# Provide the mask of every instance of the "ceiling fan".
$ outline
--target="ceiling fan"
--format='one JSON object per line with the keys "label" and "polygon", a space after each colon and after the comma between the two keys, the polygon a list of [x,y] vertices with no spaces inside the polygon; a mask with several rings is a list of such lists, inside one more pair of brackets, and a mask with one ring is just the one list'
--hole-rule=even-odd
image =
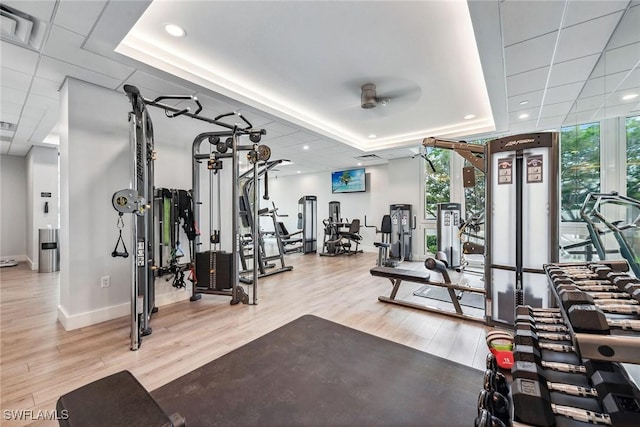
{"label": "ceiling fan", "polygon": [[418,85],[414,83],[400,79],[388,79],[381,84],[385,89],[381,95],[378,94],[376,84],[372,83],[366,83],[361,86],[361,109],[373,109],[379,106],[386,107],[393,101],[394,109],[399,106],[412,104],[420,98],[421,91]]}
{"label": "ceiling fan", "polygon": [[383,107],[386,106],[390,99],[388,98],[378,98],[376,89],[376,85],[372,83],[367,83],[361,86],[361,108],[366,109],[371,109],[376,107],[379,101]]}

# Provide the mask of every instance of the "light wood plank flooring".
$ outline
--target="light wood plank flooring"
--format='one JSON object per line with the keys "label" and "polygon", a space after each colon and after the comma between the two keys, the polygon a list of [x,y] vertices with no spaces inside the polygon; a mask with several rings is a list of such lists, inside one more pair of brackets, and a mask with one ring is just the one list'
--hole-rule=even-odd
{"label": "light wood plank flooring", "polygon": [[[59,396],[87,383],[124,369],[130,370],[148,390],[152,390],[304,314],[312,314],[482,370],[487,350],[484,341],[486,327],[479,323],[378,302],[377,296],[389,294],[391,287],[387,279],[370,277],[369,270],[375,264],[376,254],[366,253],[353,256],[330,257],[296,254],[287,257],[287,262],[294,266],[293,271],[261,279],[259,286],[259,302],[257,306],[230,305],[227,297],[206,295],[198,302],[185,301],[162,307],[152,320],[153,334],[145,338],[140,349],[135,352],[129,350],[129,316],[68,332],[57,322],[59,273],[38,274],[29,270],[23,262],[19,266],[1,269],[0,293],[1,325],[0,373],[2,425],[57,425],[56,421],[10,422],[5,420],[5,410],[53,410]],[[420,285],[407,283],[402,285],[410,291]],[[253,369],[248,359],[246,369]],[[421,268],[416,262],[412,268]]]}

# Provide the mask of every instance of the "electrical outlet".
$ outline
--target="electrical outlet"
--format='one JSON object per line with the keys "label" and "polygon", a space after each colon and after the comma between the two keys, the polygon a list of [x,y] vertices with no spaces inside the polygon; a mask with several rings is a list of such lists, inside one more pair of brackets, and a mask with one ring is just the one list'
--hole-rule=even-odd
{"label": "electrical outlet", "polygon": [[101,277],[101,281],[100,283],[102,288],[110,287],[110,276],[103,276]]}

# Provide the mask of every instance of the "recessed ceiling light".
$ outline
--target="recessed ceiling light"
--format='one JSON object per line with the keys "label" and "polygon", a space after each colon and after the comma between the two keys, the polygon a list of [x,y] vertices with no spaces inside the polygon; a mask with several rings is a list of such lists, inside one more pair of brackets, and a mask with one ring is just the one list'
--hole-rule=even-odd
{"label": "recessed ceiling light", "polygon": [[377,137],[377,135],[372,133],[373,134],[369,134],[368,137],[368,138],[373,139]]}
{"label": "recessed ceiling light", "polygon": [[529,117],[529,114],[528,113],[525,113],[521,114],[517,117],[520,119],[525,119]]}
{"label": "recessed ceiling light", "polygon": [[624,95],[622,98],[622,100],[629,100],[634,99],[638,97],[638,94],[634,93],[632,93],[630,94]]}
{"label": "recessed ceiling light", "polygon": [[164,27],[165,31],[170,35],[176,37],[184,37],[186,34],[185,30],[181,27],[175,24],[165,24]]}
{"label": "recessed ceiling light", "polygon": [[469,115],[465,115],[464,118],[465,120],[469,120],[475,118],[475,115],[473,114],[467,114]]}
{"label": "recessed ceiling light", "polygon": [[300,174],[302,172],[298,170],[297,173]]}
{"label": "recessed ceiling light", "polygon": [[308,150],[309,148],[309,146],[308,145],[304,145],[303,148],[304,150]]}
{"label": "recessed ceiling light", "polygon": [[358,161],[357,166],[361,166],[362,164],[363,163],[359,162]]}
{"label": "recessed ceiling light", "polygon": [[528,104],[528,101],[526,100],[522,100],[524,101],[520,101],[519,104],[520,105],[524,105]]}

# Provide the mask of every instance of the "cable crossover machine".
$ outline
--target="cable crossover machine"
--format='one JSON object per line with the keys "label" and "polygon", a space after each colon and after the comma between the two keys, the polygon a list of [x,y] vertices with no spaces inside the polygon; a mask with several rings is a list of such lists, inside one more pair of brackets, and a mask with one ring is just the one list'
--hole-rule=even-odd
{"label": "cable crossover machine", "polygon": [[[257,180],[258,163],[269,160],[271,151],[268,146],[258,144],[266,131],[262,129],[254,129],[251,123],[241,114],[234,112],[219,115],[212,119],[200,115],[203,108],[196,96],[161,96],[152,100],[144,98],[137,87],[125,84],[124,89],[133,109],[129,114],[130,132],[130,150],[132,154],[132,173],[131,188],[116,191],[112,198],[112,205],[118,213],[119,239],[111,256],[125,258],[130,257],[121,234],[124,223],[122,218],[125,213],[134,214],[131,227],[134,252],[132,258],[131,327],[131,350],[137,350],[141,345],[142,337],[151,334],[150,319],[152,313],[156,311],[155,302],[154,281],[160,270],[154,259],[154,234],[153,230],[154,208],[154,163],[156,156],[152,123],[147,106],[161,108],[168,119],[183,116],[206,122],[224,129],[197,135],[192,144],[193,161],[191,198],[193,205],[193,223],[184,225],[186,232],[188,228],[195,233],[188,233],[191,261],[192,301],[200,299],[202,293],[231,296],[231,304],[246,303],[257,304],[257,247],[254,248],[254,264],[252,286],[252,299],[239,283],[238,262],[239,233],[238,220],[240,214],[239,205],[239,152],[245,151]],[[216,285],[216,281],[198,276],[196,272],[203,269],[198,264],[198,248],[201,244],[199,231],[201,198],[198,165],[205,161],[210,172],[222,170],[222,160],[232,161],[232,238],[231,255],[226,257],[225,269],[229,275],[229,286],[221,289]],[[189,101],[195,104],[195,112],[192,107],[180,108],[165,103],[165,101]],[[206,154],[200,153],[200,145],[207,140],[215,149]],[[243,125],[226,123],[220,120],[232,116],[237,117],[244,121]],[[212,230],[210,241],[219,243],[220,230]],[[249,136],[250,144],[240,145],[239,137]],[[209,265],[204,270],[210,275],[215,276],[216,269]],[[258,203],[254,200],[254,216],[258,216]],[[257,191],[253,195],[257,200]]]}

